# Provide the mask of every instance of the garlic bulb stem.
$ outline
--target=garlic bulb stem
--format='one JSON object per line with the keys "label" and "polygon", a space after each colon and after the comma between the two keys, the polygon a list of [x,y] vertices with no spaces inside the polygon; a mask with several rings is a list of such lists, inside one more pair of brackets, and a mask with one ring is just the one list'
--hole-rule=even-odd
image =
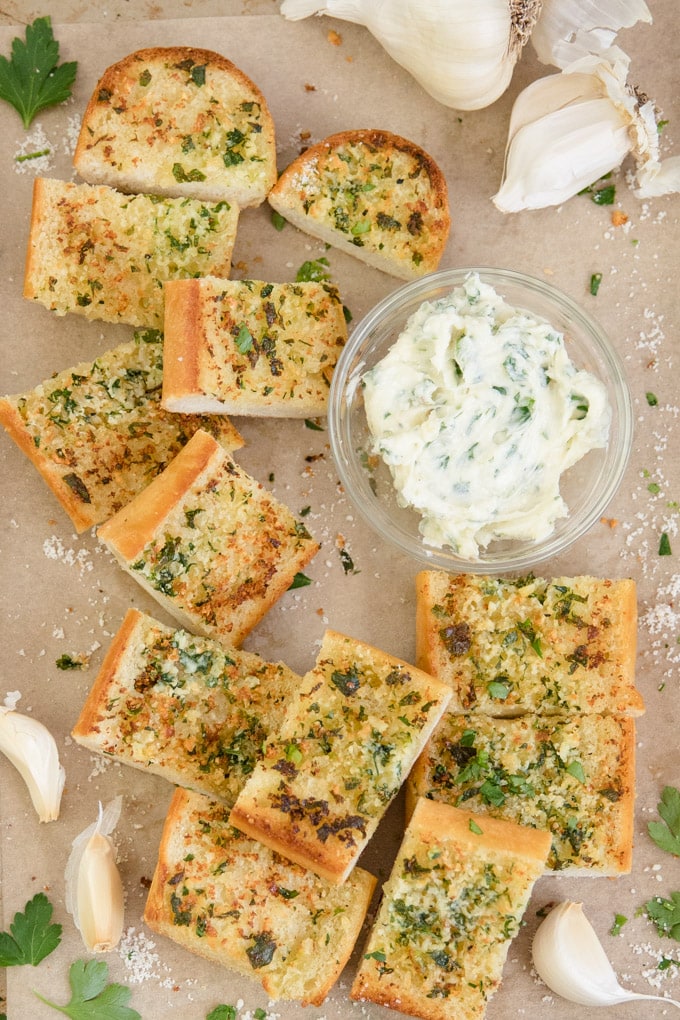
{"label": "garlic bulb stem", "polygon": [[556,905],[541,923],[535,934],[532,946],[533,963],[539,976],[552,991],[568,1000],[582,1005],[605,1006],[636,1000],[657,1000],[680,1008],[680,1002],[661,996],[628,991],[619,984],[613,968],[594,930],[585,916],[581,903],[565,901]]}
{"label": "garlic bulb stem", "polygon": [[100,802],[97,821],[84,830],[73,842],[72,849],[66,868],[66,907],[71,914],[88,950],[95,953],[108,951],[117,945],[122,934],[124,918],[124,898],[122,882],[116,863],[116,855],[114,845],[109,837],[119,819],[123,798],[119,796],[107,805],[104,811]]}
{"label": "garlic bulb stem", "polygon": [[50,732],[42,723],[30,716],[24,715],[6,706],[0,706],[0,751],[7,756],[20,773],[26,784],[33,804],[41,822],[48,822],[58,819],[66,772],[60,764],[56,743]]}
{"label": "garlic bulb stem", "polygon": [[639,21],[652,23],[652,15],[644,0],[544,0],[540,15],[531,35],[531,43],[540,61],[562,68],[583,56],[602,53],[612,46],[620,29],[633,26]]}

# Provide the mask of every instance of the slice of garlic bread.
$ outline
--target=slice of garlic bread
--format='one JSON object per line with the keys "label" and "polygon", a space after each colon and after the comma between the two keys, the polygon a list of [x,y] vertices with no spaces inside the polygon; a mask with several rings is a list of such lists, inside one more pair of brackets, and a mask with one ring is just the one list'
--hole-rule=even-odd
{"label": "slice of garlic bread", "polygon": [[125,570],[189,631],[220,639],[237,646],[288,588],[296,577],[320,547],[293,513],[232,460],[228,452],[208,433],[199,429],[160,475],[119,512],[98,528],[98,535]]}
{"label": "slice of garlic bread", "polygon": [[281,662],[271,663],[254,654],[181,630],[175,630],[132,608],[126,615],[111,644],[71,735],[79,744],[131,766],[163,776],[171,782],[204,793],[231,806],[262,755],[263,744],[278,725],[285,706],[299,686],[301,678]]}
{"label": "slice of garlic bread", "polygon": [[312,282],[275,284],[249,280],[230,281],[207,277],[200,279],[170,281],[165,287],[165,355],[163,381],[163,404],[169,411],[199,413],[209,412],[259,416],[314,417],[326,414],[330,383],[335,364],[348,336],[343,307],[337,290],[332,284]]}
{"label": "slice of garlic bread", "polygon": [[340,975],[359,936],[375,885],[375,878],[359,867],[342,887],[335,887],[242,834],[229,824],[227,808],[203,796],[178,788],[173,797],[162,834],[158,859],[143,918],[150,928],[192,952],[259,982],[272,1000],[293,1000],[305,1005],[321,1005]]}
{"label": "slice of garlic bread", "polygon": [[126,195],[109,187],[39,178],[34,183],[32,211],[26,261],[23,297],[36,301],[57,314],[76,313],[87,318],[154,328],[163,327],[163,285],[169,279],[210,274],[229,276],[238,219],[238,207],[227,202],[205,203],[193,198],[163,198],[148,194]]}
{"label": "slice of garlic bread", "polygon": [[511,940],[517,934],[535,882],[542,875],[550,844],[549,834],[421,798],[417,803],[389,877],[384,887],[380,910],[372,929],[351,992],[351,999],[370,1001],[425,1020],[482,1020],[488,1001],[498,988]]}
{"label": "slice of garlic bread", "polygon": [[451,228],[446,180],[434,159],[417,144],[382,130],[355,130],[332,135],[307,149],[284,170],[267,198],[273,208],[301,230],[364,261],[389,274],[407,280],[419,277],[438,268]]}
{"label": "slice of garlic bread", "polygon": [[514,579],[502,579],[480,575],[450,575],[440,571],[422,571],[416,579],[416,660],[419,666],[448,683],[454,691],[451,709],[460,713],[479,712],[496,716],[512,716],[524,713],[555,714],[576,712],[639,715],[645,710],[643,700],[635,685],[637,604],[635,583],[632,579],[613,580],[584,576],[543,579],[531,575]]}
{"label": "slice of garlic bread", "polygon": [[88,183],[109,185],[123,191],[196,198],[208,202],[228,201],[242,208],[262,203],[276,179],[276,153],[273,121],[265,99],[258,87],[238,68],[218,52],[186,46],[140,49],[107,68],[96,86],[84,114],[74,158],[75,169]]}
{"label": "slice of garlic bread", "polygon": [[314,668],[306,674],[295,698],[291,700],[280,727],[265,749],[265,754],[238,797],[230,819],[242,831],[334,883],[344,882],[403,782],[451,696],[447,686],[397,658],[347,635],[326,631]]}
{"label": "slice of garlic bread", "polygon": [[79,533],[106,520],[124,506],[164,469],[198,428],[208,431],[227,449],[236,450],[244,444],[241,436],[225,415],[173,415],[161,407],[164,342],[159,330],[136,330],[133,340],[100,354],[93,362],[82,363],[54,375],[29,391],[0,399],[0,423],[36,468],[61,504]]}
{"label": "slice of garlic bread", "polygon": [[635,783],[635,720],[629,717],[580,713],[567,716],[526,715],[511,719],[446,712],[407,779],[407,812],[420,796],[455,805],[465,804],[467,809],[551,832],[552,843],[547,869],[583,876],[614,876],[631,871],[633,838]]}

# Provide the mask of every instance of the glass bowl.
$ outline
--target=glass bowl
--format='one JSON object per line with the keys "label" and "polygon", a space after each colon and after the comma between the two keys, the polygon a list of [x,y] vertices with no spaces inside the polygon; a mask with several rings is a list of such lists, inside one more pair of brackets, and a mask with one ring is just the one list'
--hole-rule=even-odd
{"label": "glass bowl", "polygon": [[[600,519],[622,480],[632,446],[633,430],[632,403],[621,360],[600,326],[575,301],[544,281],[512,270],[484,268],[442,269],[398,288],[375,306],[354,328],[335,368],[330,390],[328,425],[332,452],[342,485],[353,504],[378,535],[429,568],[461,573],[504,573],[522,571],[563,552]],[[400,506],[389,468],[373,453],[363,402],[362,376],[384,357],[420,304],[446,296],[471,273],[476,273],[510,304],[543,318],[563,334],[571,363],[594,374],[606,387],[612,415],[607,446],[588,453],[560,477],[560,492],[568,508],[567,515],[558,519],[551,534],[540,540],[507,540],[491,542],[475,559],[464,559],[447,546],[439,548],[425,542],[420,532],[421,515],[416,510]]]}

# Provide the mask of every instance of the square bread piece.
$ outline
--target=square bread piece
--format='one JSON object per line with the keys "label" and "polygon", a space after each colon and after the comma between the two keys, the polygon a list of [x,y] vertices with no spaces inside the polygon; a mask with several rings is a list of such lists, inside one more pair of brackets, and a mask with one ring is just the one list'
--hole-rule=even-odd
{"label": "square bread piece", "polygon": [[100,527],[97,534],[123,567],[186,629],[237,646],[279,598],[288,590],[297,572],[301,571],[320,548],[302,523],[264,487],[234,463],[228,453],[207,433],[199,429],[164,471],[125,507]]}
{"label": "square bread piece", "polygon": [[227,201],[243,207],[261,204],[276,180],[276,157],[273,121],[263,94],[243,72],[218,52],[186,46],[141,49],[108,67],[97,84],[83,116],[73,164],[80,176],[91,184],[105,184],[126,192],[140,192],[174,196],[189,196],[211,202]]}
{"label": "square bread piece", "polygon": [[535,882],[542,873],[550,845],[550,834],[423,799],[417,802],[389,878],[384,887],[380,910],[372,929],[351,992],[351,999],[367,1000],[425,1020],[478,1020],[485,1015],[487,1001],[499,986],[510,943],[518,931]]}
{"label": "square bread piece", "polygon": [[283,171],[268,197],[270,205],[299,229],[391,275],[407,280],[417,278],[437,268],[447,242],[450,228],[447,181],[433,158],[415,143],[386,131],[372,130],[354,130],[335,134],[308,148]]}
{"label": "square bread piece", "polygon": [[163,336],[158,330],[138,330],[133,340],[100,354],[93,362],[83,363],[56,374],[32,390],[0,399],[0,423],[34,465],[63,507],[79,533],[108,519],[125,505],[166,467],[198,427],[210,432],[226,449],[235,450],[243,446],[243,439],[225,415],[174,415],[160,407],[163,370]]}
{"label": "square bread piece", "polygon": [[376,884],[373,876],[359,867],[342,887],[333,886],[240,833],[229,824],[227,808],[203,796],[178,788],[173,797],[162,834],[158,860],[143,918],[151,930],[168,937],[188,950],[259,982],[272,1000],[298,1000],[304,1005],[320,1005],[342,972],[359,935]]}
{"label": "square bread piece", "polygon": [[266,416],[301,417],[325,415],[334,366],[348,336],[343,307],[337,290],[332,284],[312,282],[275,284],[258,281],[228,281],[211,278],[171,281],[165,287],[165,360],[163,382],[163,404],[169,411]]}
{"label": "square bread piece", "polygon": [[148,194],[126,195],[108,187],[39,178],[34,183],[32,212],[25,270],[23,297],[37,301],[60,316],[72,312],[93,319],[156,328],[163,328],[163,285],[168,279],[206,275],[229,276],[238,220],[238,207],[225,202],[206,203],[190,198],[163,198]]}
{"label": "square bread piece", "polygon": [[411,809],[420,796],[551,832],[552,845],[546,866],[551,870],[592,877],[621,875],[631,871],[635,796],[635,720],[630,717],[588,714],[565,716],[526,716],[510,719],[493,718],[479,714],[462,716],[446,711],[407,780],[407,811]]}
{"label": "square bread piece", "polygon": [[257,765],[233,807],[230,821],[244,832],[336,884],[345,881],[404,780],[451,696],[447,686],[397,658],[355,639],[330,630],[325,633],[314,668],[306,674],[297,695],[290,701],[279,730],[268,744],[262,761]]}
{"label": "square bread piece", "polygon": [[71,735],[77,742],[91,750],[161,776],[178,785],[192,788],[231,806],[262,755],[263,744],[279,724],[284,707],[300,686],[301,678],[282,663],[267,662],[256,654],[221,645],[212,639],[169,628],[135,609],[130,609],[113,640]]}
{"label": "square bread piece", "polygon": [[448,683],[454,691],[450,709],[459,713],[476,712],[497,716],[583,712],[642,715],[645,703],[635,686],[637,606],[634,580],[613,580],[584,576],[577,577],[500,579],[481,575],[451,575],[438,571],[423,571],[417,576],[416,642],[418,666]]}

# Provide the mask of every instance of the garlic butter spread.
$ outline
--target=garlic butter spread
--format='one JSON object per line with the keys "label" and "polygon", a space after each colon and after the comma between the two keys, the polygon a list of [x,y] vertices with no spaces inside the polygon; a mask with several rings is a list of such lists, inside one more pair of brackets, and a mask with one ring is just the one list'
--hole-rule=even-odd
{"label": "garlic butter spread", "polygon": [[560,475],[592,449],[607,445],[611,413],[604,385],[590,373],[577,369],[569,359],[562,334],[541,318],[506,304],[500,294],[473,273],[451,295],[420,305],[384,358],[363,376],[365,410],[372,439],[372,453],[379,454],[390,469],[400,505],[413,507],[423,516],[419,527],[426,542],[434,547],[449,546],[460,555],[474,560],[493,539],[541,540],[552,532],[555,521],[569,512],[559,490]]}

